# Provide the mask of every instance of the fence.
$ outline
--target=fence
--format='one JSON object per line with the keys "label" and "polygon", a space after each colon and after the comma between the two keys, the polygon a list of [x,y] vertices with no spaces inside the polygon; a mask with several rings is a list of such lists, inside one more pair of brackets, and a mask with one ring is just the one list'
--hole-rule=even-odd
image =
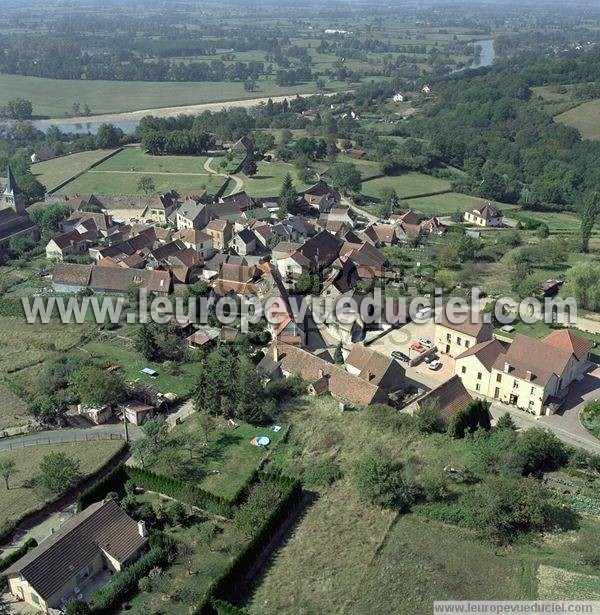
{"label": "fence", "polygon": [[110,433],[106,434],[100,433],[94,434],[74,434],[70,436],[52,437],[48,436],[12,442],[0,442],[0,450],[14,450],[31,446],[58,444],[73,442],[98,441],[101,440],[125,440],[124,434]]}

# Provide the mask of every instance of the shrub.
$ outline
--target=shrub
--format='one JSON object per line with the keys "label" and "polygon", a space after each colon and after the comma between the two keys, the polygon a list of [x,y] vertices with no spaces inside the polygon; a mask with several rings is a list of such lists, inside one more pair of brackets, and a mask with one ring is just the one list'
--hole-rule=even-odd
{"label": "shrub", "polygon": [[568,456],[565,445],[558,439],[556,435],[548,430],[541,428],[531,428],[520,434],[517,443],[517,450],[521,460],[524,475],[532,474],[537,475],[543,472],[557,469],[568,461]]}
{"label": "shrub", "polygon": [[117,611],[121,603],[136,590],[141,579],[147,576],[152,569],[158,566],[164,565],[171,561],[174,553],[174,541],[165,541],[161,547],[153,547],[144,555],[132,564],[114,575],[107,584],[92,594],[90,601],[90,606],[94,615],[108,615]]}
{"label": "shrub", "polygon": [[124,484],[127,476],[124,464],[119,464],[102,477],[80,493],[77,502],[77,507],[79,512],[93,503],[97,502],[105,498],[109,493],[114,492],[120,495],[124,495]]}
{"label": "shrub", "polygon": [[439,405],[435,402],[427,402],[418,408],[414,415],[415,417],[417,428],[421,433],[434,433],[442,430],[443,424],[439,412]]}
{"label": "shrub", "polygon": [[338,465],[334,462],[330,460],[326,460],[309,467],[305,470],[303,476],[303,484],[318,487],[324,487],[333,484],[334,482],[342,477],[342,472]]}
{"label": "shrub", "polygon": [[362,499],[386,508],[394,508],[403,511],[408,510],[416,499],[418,490],[413,481],[402,472],[402,466],[393,462],[382,453],[369,453],[360,458],[354,466],[353,481],[358,494]]}
{"label": "shrub", "polygon": [[448,428],[448,434],[454,438],[463,438],[467,431],[471,433],[481,426],[485,431],[491,428],[489,409],[490,403],[480,399],[474,399],[469,403],[467,407],[457,413],[450,422]]}
{"label": "shrub", "polygon": [[66,612],[65,610],[66,615],[92,615],[92,611],[89,605],[85,601],[79,600],[74,600],[67,605]]}

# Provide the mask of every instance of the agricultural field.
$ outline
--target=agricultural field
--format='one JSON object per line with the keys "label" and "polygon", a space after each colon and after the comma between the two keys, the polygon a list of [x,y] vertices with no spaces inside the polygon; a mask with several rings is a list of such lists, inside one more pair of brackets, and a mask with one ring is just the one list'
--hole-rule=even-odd
{"label": "agricultural field", "polygon": [[111,153],[115,150],[94,150],[76,153],[36,163],[31,167],[32,175],[46,187],[47,191],[51,191],[57,186],[71,177],[85,170],[95,163]]}
{"label": "agricultural field", "polygon": [[[570,212],[539,212],[527,210],[517,212],[507,212],[507,217],[514,217],[515,220],[524,219],[531,219],[545,223],[548,227],[551,234],[568,235],[577,235],[580,231],[581,221],[577,214]],[[591,232],[595,235],[600,235],[600,229],[596,228]]]}
{"label": "agricultural field", "polygon": [[24,425],[34,418],[28,413],[26,404],[23,400],[13,393],[7,383],[0,381],[0,432],[6,428]]}
{"label": "agricultural field", "polygon": [[[465,211],[469,208],[482,203],[484,199],[454,192],[449,192],[445,193],[424,197],[413,198],[406,200],[406,205],[410,208],[429,216],[435,215],[440,216],[450,215],[458,210]],[[503,211],[515,206],[513,206],[501,203],[493,203]]]}
{"label": "agricultural field", "polygon": [[401,175],[378,178],[363,183],[362,188],[363,194],[374,199],[379,199],[381,188],[391,188],[395,190],[399,198],[411,197],[416,195],[443,191],[451,189],[450,181],[417,172],[409,172]]}
{"label": "agricultural field", "polygon": [[[70,114],[72,103],[89,104],[93,115],[115,113],[175,106],[184,106],[271,96],[291,95],[316,92],[315,82],[310,82],[293,86],[277,86],[273,80],[261,80],[257,82],[257,89],[250,93],[244,89],[243,82],[139,82],[88,80],[65,80],[16,75],[2,74],[0,78],[0,105],[5,105],[18,91],[20,96],[33,102],[33,114],[40,117],[63,118]],[[329,81],[326,86],[336,89],[342,89],[348,86],[342,82]]]}
{"label": "agricultural field", "polygon": [[[188,465],[189,478],[198,481],[199,486],[218,495],[231,499],[240,487],[245,483],[264,457],[269,449],[273,448],[281,438],[283,431],[274,432],[267,427],[259,427],[238,421],[238,427],[234,428],[223,420],[218,422],[214,432],[208,437],[207,452],[204,460],[191,460]],[[201,442],[204,437],[199,426],[199,415],[194,415],[173,430],[174,438],[187,433],[194,433]],[[271,441],[268,449],[254,446],[250,443],[252,439],[261,436],[267,436]],[[152,468],[158,473],[168,475],[171,471],[160,464]]]}
{"label": "agricultural field", "polygon": [[[31,446],[10,451],[0,451],[0,459],[10,458],[16,462],[16,470],[9,483],[9,498],[4,495],[0,498],[0,526],[7,522],[20,518],[24,515],[43,506],[47,502],[56,497],[51,494],[46,493],[36,486],[36,480],[39,465],[43,457],[51,452],[61,452],[80,461],[80,475],[84,477],[97,471],[111,459],[123,446],[123,441],[100,440],[92,442],[76,442]],[[5,487],[2,483],[0,490],[5,491]]]}
{"label": "agricultural field", "polygon": [[559,122],[577,129],[580,133],[583,139],[588,139],[595,140],[600,139],[600,99],[595,99],[579,105],[559,115],[555,116],[555,121]]}
{"label": "agricultural field", "polygon": [[162,193],[174,189],[181,191],[200,189],[205,189],[214,194],[223,183],[224,178],[210,173],[204,167],[207,158],[202,156],[152,156],[144,153],[137,147],[127,147],[121,152],[64,186],[56,193],[61,194],[92,193],[101,194],[142,194],[137,185],[140,178],[146,176],[152,177],[155,187],[155,192]]}

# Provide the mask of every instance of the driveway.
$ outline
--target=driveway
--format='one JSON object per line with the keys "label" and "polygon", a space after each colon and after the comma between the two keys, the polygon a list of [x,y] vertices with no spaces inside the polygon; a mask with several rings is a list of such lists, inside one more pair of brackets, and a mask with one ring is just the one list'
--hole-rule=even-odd
{"label": "driveway", "polygon": [[588,402],[600,397],[600,368],[597,368],[587,373],[583,379],[571,385],[569,392],[559,412],[553,415],[541,417],[537,420],[544,425],[567,432],[572,436],[580,440],[589,442],[592,446],[596,444],[598,452],[600,452],[600,441],[591,435],[582,425],[579,418],[580,413]]}

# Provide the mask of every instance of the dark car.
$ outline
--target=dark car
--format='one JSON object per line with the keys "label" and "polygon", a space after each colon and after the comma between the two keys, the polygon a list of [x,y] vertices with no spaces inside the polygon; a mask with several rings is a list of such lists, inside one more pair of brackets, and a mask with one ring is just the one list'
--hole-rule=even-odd
{"label": "dark car", "polygon": [[405,354],[399,351],[394,351],[390,354],[393,358],[402,362],[407,362],[409,361],[409,357]]}

